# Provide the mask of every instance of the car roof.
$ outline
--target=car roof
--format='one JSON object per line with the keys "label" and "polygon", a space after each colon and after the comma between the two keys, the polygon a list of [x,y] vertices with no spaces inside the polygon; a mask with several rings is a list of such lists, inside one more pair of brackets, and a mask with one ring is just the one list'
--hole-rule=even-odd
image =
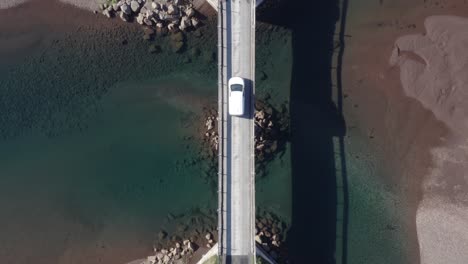
{"label": "car roof", "polygon": [[240,84],[244,86],[244,79],[240,77],[231,77],[229,80],[229,85],[238,84]]}

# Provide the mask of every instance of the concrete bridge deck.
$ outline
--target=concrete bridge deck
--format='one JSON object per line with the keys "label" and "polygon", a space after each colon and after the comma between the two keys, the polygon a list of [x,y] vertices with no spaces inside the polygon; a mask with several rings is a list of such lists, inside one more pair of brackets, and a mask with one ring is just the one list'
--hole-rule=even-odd
{"label": "concrete bridge deck", "polygon": [[[254,150],[254,125],[253,118],[254,114],[255,46],[255,12],[256,2],[248,0],[219,0],[218,5],[218,18],[219,102],[219,133],[220,137],[219,158],[219,228],[218,252],[222,263],[255,263],[256,244],[254,239],[255,233],[255,173]],[[242,77],[246,81],[245,94],[245,116],[229,116],[228,111],[228,80],[234,76]]]}

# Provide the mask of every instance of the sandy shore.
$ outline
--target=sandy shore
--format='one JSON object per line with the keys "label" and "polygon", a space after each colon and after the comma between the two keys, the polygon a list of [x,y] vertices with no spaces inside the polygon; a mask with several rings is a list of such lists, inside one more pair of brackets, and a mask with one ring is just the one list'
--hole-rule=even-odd
{"label": "sandy shore", "polygon": [[374,150],[382,154],[381,166],[388,173],[381,178],[391,192],[397,195],[406,210],[404,217],[408,230],[407,239],[410,243],[407,253],[411,256],[407,263],[467,263],[468,227],[468,177],[466,173],[468,164],[468,107],[466,103],[468,94],[467,60],[468,48],[468,4],[461,0],[439,1],[408,1],[399,0],[390,2],[382,1],[361,1],[357,5],[350,4],[350,10],[344,72],[345,93],[350,97],[345,100],[345,109],[352,113],[362,133],[367,133],[375,138]]}
{"label": "sandy shore", "polygon": [[[98,10],[99,4],[100,3],[104,1],[98,0],[57,0],[68,4],[69,4],[73,5],[79,8],[86,9],[91,11],[96,10]],[[0,1],[0,9],[6,9],[14,7],[29,1],[36,1],[34,0],[4,0]]]}

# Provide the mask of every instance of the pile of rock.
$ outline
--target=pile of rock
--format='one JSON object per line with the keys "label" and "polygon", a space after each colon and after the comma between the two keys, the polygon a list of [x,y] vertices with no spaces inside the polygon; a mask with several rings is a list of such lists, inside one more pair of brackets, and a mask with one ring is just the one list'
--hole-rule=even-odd
{"label": "pile of rock", "polygon": [[163,248],[159,250],[155,248],[155,254],[151,256],[148,256],[146,260],[141,264],[165,264],[182,263],[192,257],[192,256],[196,249],[196,245],[192,242],[187,239],[182,241],[182,245],[180,242],[176,242],[174,246],[169,248],[170,249]]}
{"label": "pile of rock", "polygon": [[217,242],[214,239],[213,235],[211,233],[207,233],[205,236],[205,238],[207,241],[206,247],[209,248],[210,248]]}
{"label": "pile of rock", "polygon": [[276,260],[285,260],[284,252],[284,248],[282,248],[284,235],[285,230],[282,222],[270,214],[266,214],[266,217],[256,218],[255,240],[270,256]]}
{"label": "pile of rock", "polygon": [[[287,112],[284,107],[281,112],[277,110],[267,101],[257,100],[255,104],[256,111],[254,116],[255,130],[255,150],[256,160],[260,166],[264,163],[272,159],[276,153],[283,151],[286,142],[288,138],[289,124],[289,117]],[[214,108],[205,110],[204,127],[202,132],[204,145],[208,145],[212,156],[216,156],[218,148],[218,134],[217,125],[218,121],[217,116],[217,112]]]}
{"label": "pile of rock", "polygon": [[116,16],[120,17],[124,21],[129,22],[134,20],[140,24],[161,29],[166,28],[171,31],[181,30],[183,31],[191,28],[195,28],[200,24],[192,4],[187,0],[175,0],[159,1],[159,2],[147,0],[119,0],[118,2],[111,4],[104,3],[100,5],[103,14],[109,18]]}
{"label": "pile of rock", "polygon": [[213,155],[216,155],[218,148],[219,144],[218,137],[218,129],[217,131],[218,123],[217,113],[218,112],[213,109],[209,110],[208,109],[208,114],[206,115],[205,130],[204,138],[205,142],[209,145]]}

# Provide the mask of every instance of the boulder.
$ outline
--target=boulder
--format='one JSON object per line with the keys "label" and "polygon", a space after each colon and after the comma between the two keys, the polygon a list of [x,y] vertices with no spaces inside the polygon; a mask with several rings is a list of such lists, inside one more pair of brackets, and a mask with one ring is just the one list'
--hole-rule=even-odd
{"label": "boulder", "polygon": [[158,252],[158,254],[157,252],[155,256],[157,260],[159,260],[163,259],[164,256],[165,255],[160,252]]}
{"label": "boulder", "polygon": [[170,23],[168,26],[168,30],[173,31],[175,28],[175,24],[174,23]]}
{"label": "boulder", "polygon": [[190,7],[191,8],[186,9],[185,12],[186,16],[190,18],[194,16],[195,15],[195,11],[194,9]]}
{"label": "boulder", "polygon": [[260,244],[262,243],[262,240],[260,236],[258,235],[255,236],[255,241]]}
{"label": "boulder", "polygon": [[171,15],[174,14],[178,13],[177,12],[177,7],[176,7],[172,4],[170,4],[167,8],[167,13]]}
{"label": "boulder", "polygon": [[180,27],[179,25],[180,30],[184,30],[189,27],[191,26],[191,20],[187,17],[182,17],[181,21],[180,22]]}
{"label": "boulder", "polygon": [[138,24],[142,25],[144,24],[143,20],[144,22],[144,16],[141,12],[137,17],[136,20]]}
{"label": "boulder", "polygon": [[148,256],[147,259],[148,262],[152,263],[152,264],[156,262],[156,256]]}
{"label": "boulder", "polygon": [[129,18],[127,14],[123,12],[120,12],[120,15],[119,15],[122,20],[126,22],[130,21],[129,20]]}
{"label": "boulder", "polygon": [[133,0],[130,5],[131,9],[134,13],[137,13],[140,9],[140,5],[137,1]]}
{"label": "boulder", "polygon": [[149,25],[147,26],[152,26],[153,24],[153,22],[149,19],[148,18],[144,18],[143,20],[144,24]]}
{"label": "boulder", "polygon": [[191,19],[191,25],[192,23],[193,27],[197,27],[198,24],[199,26],[199,20],[197,18],[193,17]]}
{"label": "boulder", "polygon": [[112,14],[108,9],[106,9],[102,11],[102,14],[109,18],[111,18]]}
{"label": "boulder", "polygon": [[126,4],[122,4],[120,8],[121,11],[127,15],[131,15],[131,9],[129,5],[125,3]]}
{"label": "boulder", "polygon": [[122,4],[123,3],[118,2],[118,3],[112,5],[112,7],[115,12],[119,11]]}
{"label": "boulder", "polygon": [[146,12],[146,17],[149,18],[153,18],[155,14],[154,11],[150,10],[146,10],[145,14]]}

